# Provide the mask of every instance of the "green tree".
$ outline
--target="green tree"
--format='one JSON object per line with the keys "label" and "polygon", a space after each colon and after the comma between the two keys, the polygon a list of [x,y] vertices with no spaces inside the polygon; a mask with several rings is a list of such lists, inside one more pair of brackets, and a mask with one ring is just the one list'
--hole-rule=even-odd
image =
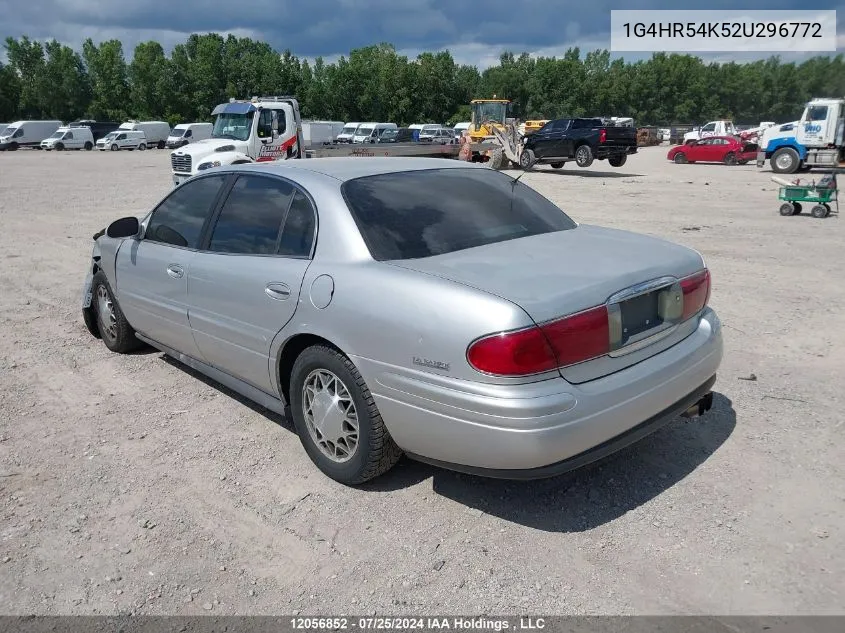
{"label": "green tree", "polygon": [[18,105],[20,100],[21,88],[20,80],[10,65],[4,65],[0,61],[0,121],[6,121],[10,122],[16,119],[18,115]]}
{"label": "green tree", "polygon": [[91,87],[87,71],[79,54],[69,47],[52,40],[45,45],[46,58],[44,66],[37,82],[40,103],[45,116],[68,122],[85,112],[91,99]]}
{"label": "green tree", "polygon": [[150,41],[137,44],[132,60],[128,69],[133,114],[141,118],[151,119],[159,117],[167,113],[169,97],[169,89],[172,87],[168,77],[170,66],[163,48],[158,42]]}
{"label": "green tree", "polygon": [[96,46],[89,37],[83,44],[83,56],[91,79],[92,91],[92,98],[88,113],[95,119],[121,120],[126,118],[131,109],[131,99],[127,68],[124,57],[122,43],[116,39],[105,41]]}
{"label": "green tree", "polygon": [[44,115],[45,106],[42,102],[43,95],[40,90],[40,80],[45,64],[43,46],[39,42],[30,40],[26,35],[18,39],[8,37],[5,42],[5,47],[9,66],[18,78],[20,89],[18,107],[19,115],[24,118],[37,118]]}

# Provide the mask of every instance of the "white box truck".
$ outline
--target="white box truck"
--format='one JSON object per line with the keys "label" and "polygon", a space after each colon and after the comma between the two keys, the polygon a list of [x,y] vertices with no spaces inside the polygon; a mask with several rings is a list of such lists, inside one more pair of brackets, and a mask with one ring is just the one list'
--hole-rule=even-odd
{"label": "white box truck", "polygon": [[145,133],[147,147],[152,148],[165,149],[167,140],[171,133],[170,125],[166,122],[160,121],[129,121],[120,125],[119,130],[130,131],[141,131]]}
{"label": "white box truck", "polygon": [[171,131],[166,141],[166,147],[172,149],[178,148],[191,143],[210,138],[213,130],[213,124],[206,122],[196,122],[176,125]]}
{"label": "white box truck", "polygon": [[21,147],[33,147],[40,148],[41,141],[50,136],[62,126],[62,121],[17,121],[9,125],[0,136],[0,150],[7,150],[14,151]]}

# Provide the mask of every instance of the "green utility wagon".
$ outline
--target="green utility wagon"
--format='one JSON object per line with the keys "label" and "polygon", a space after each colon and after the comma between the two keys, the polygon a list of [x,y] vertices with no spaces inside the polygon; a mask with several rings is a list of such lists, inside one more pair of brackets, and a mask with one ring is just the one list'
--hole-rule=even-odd
{"label": "green utility wagon", "polygon": [[825,218],[831,214],[831,202],[835,203],[836,211],[838,215],[838,191],[835,173],[823,177],[820,182],[809,185],[794,185],[781,187],[779,191],[779,200],[784,201],[779,210],[781,216],[799,215],[802,211],[802,203],[815,203],[810,212],[814,218]]}

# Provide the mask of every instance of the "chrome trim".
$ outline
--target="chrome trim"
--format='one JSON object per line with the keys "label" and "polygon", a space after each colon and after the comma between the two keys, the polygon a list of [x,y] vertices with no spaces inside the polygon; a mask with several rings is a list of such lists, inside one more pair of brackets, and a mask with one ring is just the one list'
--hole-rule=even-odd
{"label": "chrome trim", "polygon": [[676,277],[672,276],[665,276],[660,278],[640,283],[620,291],[608,298],[607,303],[608,305],[628,300],[655,290],[665,286],[670,286],[680,280]]}
{"label": "chrome trim", "polygon": [[674,276],[667,275],[662,277],[640,283],[619,291],[608,298],[606,305],[608,316],[610,356],[617,357],[637,351],[671,334],[678,325],[679,321],[668,321],[663,323],[658,330],[651,329],[626,339],[622,326],[621,303],[655,291],[668,289],[680,284],[680,280]]}

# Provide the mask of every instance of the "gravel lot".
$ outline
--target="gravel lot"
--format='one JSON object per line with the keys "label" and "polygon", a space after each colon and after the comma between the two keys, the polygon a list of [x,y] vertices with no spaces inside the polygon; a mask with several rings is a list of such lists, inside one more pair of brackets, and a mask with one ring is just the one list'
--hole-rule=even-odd
{"label": "gravel lot", "polygon": [[843,392],[845,361],[845,232],[839,218],[779,217],[776,184],[753,166],[670,165],[660,147],[644,149],[619,170],[598,162],[588,170],[541,168],[523,178],[580,220],[662,236],[702,251],[714,275],[712,303],[725,323],[726,351],[713,412],[696,421],[678,421],[602,465],[551,480],[516,484],[463,476],[404,460],[390,474],[361,489],[344,488],[323,476],[307,459],[291,425],[149,350],[126,357],[111,354],[81,323],[79,295],[94,233],[119,216],[143,213],[170,188],[169,153],[162,151],[108,153],[0,152],[0,612],[7,614],[331,614],[344,613],[749,614],[845,613]]}

